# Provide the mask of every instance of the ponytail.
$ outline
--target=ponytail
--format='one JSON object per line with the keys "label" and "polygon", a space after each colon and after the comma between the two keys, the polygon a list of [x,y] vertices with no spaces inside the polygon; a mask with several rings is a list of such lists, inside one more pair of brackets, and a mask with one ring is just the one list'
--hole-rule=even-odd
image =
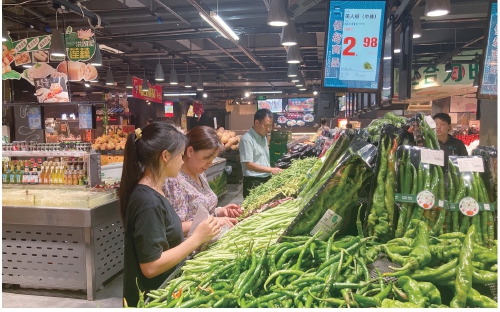
{"label": "ponytail", "polygon": [[126,213],[130,195],[134,189],[137,185],[142,175],[142,171],[139,164],[137,160],[137,155],[135,143],[136,139],[135,131],[128,135],[125,147],[124,154],[124,159],[120,187],[118,192],[119,200],[120,212],[123,223],[125,228],[125,223]]}

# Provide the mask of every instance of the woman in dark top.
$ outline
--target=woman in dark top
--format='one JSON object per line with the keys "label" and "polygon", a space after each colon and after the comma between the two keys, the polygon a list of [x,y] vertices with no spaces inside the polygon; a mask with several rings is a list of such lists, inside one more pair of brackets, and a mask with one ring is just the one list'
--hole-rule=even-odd
{"label": "woman in dark top", "polygon": [[124,164],[119,192],[119,204],[125,232],[124,278],[123,295],[128,306],[135,307],[139,300],[139,291],[148,292],[158,288],[175,269],[177,264],[181,261],[200,245],[208,241],[220,232],[220,226],[213,217],[202,222],[190,237],[184,240],[181,222],[174,209],[165,198],[162,189],[163,181],[168,177],[176,177],[183,163],[182,157],[187,141],[186,137],[171,126],[165,123],[154,122],[142,129],[138,129],[133,133],[129,134],[125,148]]}

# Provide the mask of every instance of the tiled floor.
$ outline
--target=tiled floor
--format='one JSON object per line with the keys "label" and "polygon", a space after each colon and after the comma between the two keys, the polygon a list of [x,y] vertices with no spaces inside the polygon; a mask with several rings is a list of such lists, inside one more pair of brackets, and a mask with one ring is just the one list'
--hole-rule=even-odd
{"label": "tiled floor", "polygon": [[[81,291],[71,291],[53,290],[31,289],[21,288],[16,285],[2,285],[2,307],[5,308],[122,308],[122,288],[123,276],[121,273],[109,280],[97,291],[95,301],[87,301],[85,292]],[[227,194],[222,197],[219,202],[219,206],[223,206],[229,203],[241,203],[243,199],[242,194],[242,185],[229,184]]]}

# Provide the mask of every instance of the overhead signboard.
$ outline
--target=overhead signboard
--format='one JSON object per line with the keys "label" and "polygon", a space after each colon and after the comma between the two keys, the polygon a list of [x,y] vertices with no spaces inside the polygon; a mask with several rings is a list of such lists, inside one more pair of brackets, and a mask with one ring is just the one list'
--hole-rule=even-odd
{"label": "overhead signboard", "polygon": [[332,88],[363,92],[378,90],[380,84],[382,52],[384,33],[386,1],[343,1],[329,0],[327,33],[325,37],[325,44],[326,50],[324,58],[323,83],[323,88]]}
{"label": "overhead signboard", "polygon": [[143,91],[142,88],[142,79],[135,77],[133,77],[132,82],[133,86],[132,91],[132,97],[134,98],[152,101],[150,102],[162,103],[162,86],[158,85],[152,86],[148,81],[149,90],[147,91]]}
{"label": "overhead signboard", "polygon": [[498,52],[497,35],[498,29],[497,25],[498,19],[498,5],[496,1],[491,1],[490,6],[489,18],[488,35],[486,38],[485,46],[483,56],[483,65],[481,69],[481,82],[478,89],[478,99],[497,99],[498,77]]}

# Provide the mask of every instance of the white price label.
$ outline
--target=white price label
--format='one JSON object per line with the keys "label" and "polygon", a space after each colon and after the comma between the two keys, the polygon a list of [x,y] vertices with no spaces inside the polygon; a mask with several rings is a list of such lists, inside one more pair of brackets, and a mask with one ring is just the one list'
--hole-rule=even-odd
{"label": "white price label", "polygon": [[436,165],[440,166],[444,166],[444,151],[440,150],[423,149],[422,148],[420,152],[421,158],[421,162],[424,163]]}
{"label": "white price label", "polygon": [[436,124],[432,117],[430,115],[426,115],[428,116],[425,116],[425,120],[428,125],[432,128],[434,129],[436,128]]}
{"label": "white price label", "polygon": [[490,205],[486,203],[484,203],[483,206],[485,211],[489,211],[490,209]]}
{"label": "white price label", "polygon": [[484,166],[483,159],[479,157],[467,157],[463,158],[457,158],[458,167],[460,172],[480,172],[480,173],[484,172]]}
{"label": "white price label", "polygon": [[315,235],[318,231],[322,230],[322,234],[317,238],[320,239],[324,239],[330,236],[337,228],[340,224],[342,219],[340,216],[330,209],[327,209],[327,210],[323,216],[315,226],[310,233],[311,235]]}

